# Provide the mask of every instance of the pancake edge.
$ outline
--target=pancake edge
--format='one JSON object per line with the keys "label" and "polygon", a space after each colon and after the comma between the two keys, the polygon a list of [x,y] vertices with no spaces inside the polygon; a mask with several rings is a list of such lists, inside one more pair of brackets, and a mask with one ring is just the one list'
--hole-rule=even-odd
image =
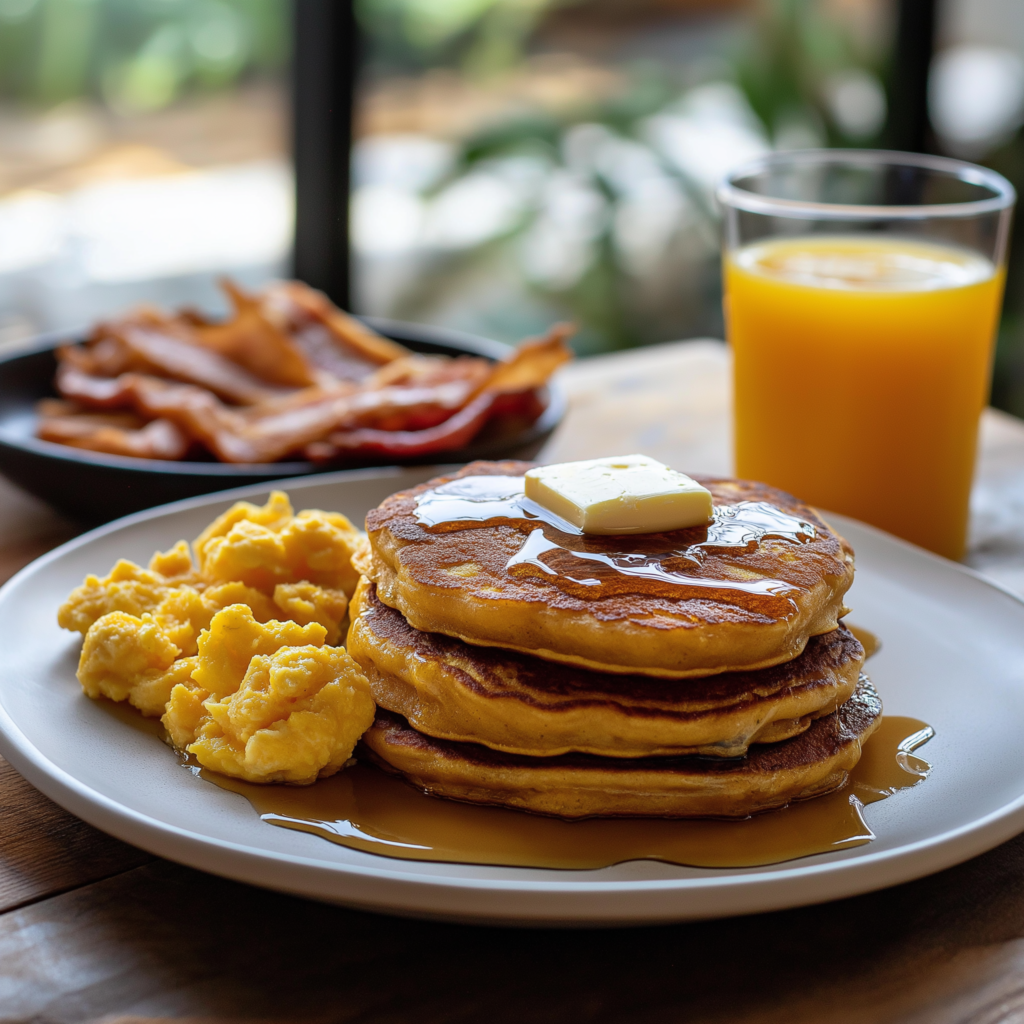
{"label": "pancake edge", "polygon": [[[499,806],[571,820],[593,817],[742,818],[841,789],[861,756],[863,745],[881,722],[882,703],[870,681],[863,674],[856,694],[838,710],[814,722],[805,733],[732,762],[703,759],[650,759],[641,764],[582,755],[556,759],[532,759],[500,754],[471,744],[454,744],[425,737],[395,715],[381,710],[359,748],[378,766],[405,779],[428,795],[473,804]],[[831,740],[831,748],[822,756],[787,765],[785,756],[813,753],[814,746]]]}
{"label": "pancake edge", "polygon": [[[533,757],[550,757],[572,752],[619,758],[698,755],[724,757],[744,756],[750,744],[782,742],[806,730],[814,719],[831,713],[854,694],[863,664],[863,650],[852,634],[844,631],[862,653],[835,666],[827,665],[790,686],[780,686],[773,694],[749,696],[757,684],[743,672],[744,699],[696,712],[663,706],[646,709],[627,700],[617,704],[614,694],[590,695],[537,708],[511,690],[507,700],[500,690],[483,695],[476,692],[473,677],[461,666],[401,644],[392,647],[373,630],[372,584],[364,578],[353,597],[347,647],[370,681],[377,704],[407,719],[415,730],[438,739],[481,744],[497,751]],[[458,641],[442,635],[441,642],[456,645]],[[383,606],[390,615],[402,616],[399,611]]]}

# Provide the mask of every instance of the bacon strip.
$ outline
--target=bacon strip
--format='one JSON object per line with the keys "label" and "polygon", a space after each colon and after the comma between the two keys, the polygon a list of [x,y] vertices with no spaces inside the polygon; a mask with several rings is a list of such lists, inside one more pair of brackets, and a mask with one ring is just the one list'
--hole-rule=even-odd
{"label": "bacon strip", "polygon": [[556,323],[541,337],[523,342],[504,360],[496,365],[492,374],[478,389],[504,393],[520,392],[543,386],[558,368],[572,358],[572,351],[568,348],[567,341],[575,331],[575,326],[567,323]]}
{"label": "bacon strip", "polygon": [[428,386],[454,381],[464,381],[468,386],[467,395],[476,392],[480,386],[490,379],[494,372],[494,364],[482,357],[461,356],[453,358],[442,356],[432,356],[415,354],[396,359],[380,368],[363,382],[363,388],[374,389],[392,386]]}
{"label": "bacon strip", "polygon": [[57,389],[64,398],[94,409],[120,409],[129,408],[132,404],[130,388],[126,385],[127,374],[112,378],[97,377],[86,372],[69,360],[62,360],[58,366],[56,379]]}
{"label": "bacon strip", "polygon": [[258,300],[248,295],[231,282],[224,279],[220,284],[228,294],[235,308],[235,318],[223,324],[193,327],[198,342],[244,367],[265,381],[283,386],[302,387],[318,383],[317,374],[295,342],[265,315]]}
{"label": "bacon strip", "polygon": [[57,351],[61,365],[69,364],[93,377],[112,378],[126,372],[149,373],[207,388],[227,401],[242,405],[258,403],[296,390],[269,385],[239,365],[211,350],[189,342],[160,326],[136,323],[127,320],[117,324],[106,325],[104,334],[88,346],[64,346]]}
{"label": "bacon strip", "polygon": [[460,448],[474,439],[488,420],[495,415],[532,412],[535,419],[545,407],[536,394],[536,389],[544,385],[554,371],[572,356],[565,342],[574,330],[570,324],[557,324],[543,337],[522,344],[505,360],[495,366],[488,378],[464,407],[439,424],[419,430],[400,430],[360,429],[333,433],[324,441],[314,442],[305,448],[306,457],[316,461],[327,461],[348,455],[378,455],[390,458],[410,458]]}
{"label": "bacon strip", "polygon": [[328,328],[336,340],[372,364],[384,365],[396,359],[409,355],[409,349],[377,333],[357,319],[339,309],[321,292],[298,282],[277,282],[266,289],[266,306],[277,310],[300,326],[302,320],[316,321]]}
{"label": "bacon strip", "polygon": [[153,373],[206,388],[227,401],[243,405],[259,403],[282,393],[283,388],[269,386],[254,374],[212,350],[161,334],[154,330],[130,326],[119,329],[117,337],[137,359],[132,369]]}
{"label": "bacon strip", "polygon": [[109,417],[114,423],[102,423],[103,418],[86,414],[44,418],[40,423],[37,433],[38,438],[78,448],[117,455],[175,461],[183,459],[190,446],[189,440],[176,425],[165,419],[156,419],[140,427],[132,427],[116,422],[116,415]]}
{"label": "bacon strip", "polygon": [[305,447],[305,456],[312,461],[325,462],[344,456],[383,456],[389,458],[409,458],[455,450],[470,443],[486,423],[496,415],[533,414],[534,419],[543,411],[544,405],[533,390],[516,395],[488,391],[479,395],[459,411],[437,426],[413,431],[394,431],[365,429],[332,433],[327,441],[315,442]]}

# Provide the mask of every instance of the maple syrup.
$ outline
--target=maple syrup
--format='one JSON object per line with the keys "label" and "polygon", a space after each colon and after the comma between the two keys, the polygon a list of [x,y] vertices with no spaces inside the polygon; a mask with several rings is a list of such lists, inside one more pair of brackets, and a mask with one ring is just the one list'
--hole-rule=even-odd
{"label": "maple syrup", "polygon": [[846,626],[861,644],[865,652],[865,660],[871,658],[881,647],[881,642],[875,634],[864,628],[853,624],[846,623]]}
{"label": "maple syrup", "polygon": [[696,867],[733,868],[766,865],[862,845],[875,838],[863,816],[863,807],[921,783],[932,766],[913,752],[934,735],[932,728],[914,718],[886,717],[865,745],[862,757],[846,786],[836,792],[742,820],[594,819],[571,822],[506,809],[473,806],[426,796],[405,782],[362,762],[309,787],[259,786],[190,766],[192,771],[221,788],[244,796],[266,823],[315,835],[346,847],[398,859],[558,869],[596,869],[632,860],[649,859]]}
{"label": "maple syrup", "polygon": [[709,551],[753,551],[763,539],[774,538],[797,544],[814,540],[818,533],[813,525],[764,501],[747,501],[715,506],[711,524],[663,534],[629,535],[630,551],[608,551],[606,537],[595,543],[578,528],[526,496],[523,476],[465,476],[428,490],[417,497],[416,519],[425,528],[446,532],[505,524],[530,531],[520,551],[509,560],[505,569],[533,571],[583,587],[598,588],[610,577],[630,577],[654,582],[781,597],[800,589],[791,583],[776,579],[694,576],[693,571],[701,568]]}

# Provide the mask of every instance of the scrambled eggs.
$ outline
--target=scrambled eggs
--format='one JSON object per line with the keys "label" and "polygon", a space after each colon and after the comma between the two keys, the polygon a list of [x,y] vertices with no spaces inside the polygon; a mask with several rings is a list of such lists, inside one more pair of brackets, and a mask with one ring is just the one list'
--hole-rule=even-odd
{"label": "scrambled eggs", "polygon": [[245,605],[235,605],[218,612],[199,640],[199,653],[189,679],[173,685],[163,722],[176,746],[191,753],[205,767],[251,781],[305,784],[338,771],[350,757],[356,742],[373,721],[375,707],[367,680],[346,650],[324,645],[324,628],[316,623],[259,623]]}
{"label": "scrambled eggs", "polygon": [[287,494],[275,491],[263,508],[241,501],[207,527],[194,544],[200,572],[206,579],[220,581],[240,581],[264,591],[271,591],[279,583],[290,584],[305,581],[322,587],[344,591],[350,598],[360,577],[351,564],[351,557],[360,540],[360,535],[344,515],[311,509],[294,515]]}
{"label": "scrambled eggs", "polygon": [[179,657],[181,651],[168,637],[151,615],[135,616],[122,611],[114,611],[102,617],[88,630],[79,663],[78,677],[86,694],[92,698],[105,697],[115,701],[127,700],[145,714],[153,717],[162,715],[173,686],[189,678],[195,663],[195,657]]}
{"label": "scrambled eggs", "polygon": [[350,562],[362,536],[342,514],[310,510],[294,514],[287,495],[275,491],[263,507],[241,501],[213,522],[194,543],[196,562],[185,540],[153,556],[147,568],[120,559],[106,577],[88,576],[59,609],[58,624],[85,636],[77,674],[87,696],[129,702],[148,716],[161,716],[175,745],[194,754],[204,766],[252,781],[307,783],[338,770],[350,756],[355,742],[372,721],[374,707],[366,679],[345,651],[331,646],[340,643],[349,598],[359,577]]}

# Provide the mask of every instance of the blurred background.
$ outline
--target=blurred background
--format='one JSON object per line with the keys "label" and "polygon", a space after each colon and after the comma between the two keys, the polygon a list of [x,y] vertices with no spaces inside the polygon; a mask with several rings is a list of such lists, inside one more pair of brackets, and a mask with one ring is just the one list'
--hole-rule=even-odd
{"label": "blurred background", "polygon": [[[688,337],[722,335],[714,183],[728,167],[768,149],[889,145],[895,139],[890,109],[903,69],[895,62],[896,0],[480,0],[356,0],[360,47],[351,178],[352,306],[358,312],[437,323],[513,342],[564,317],[582,325],[576,343],[582,355]],[[214,277],[226,273],[249,285],[288,273],[294,214],[288,92],[292,15],[287,0],[0,0],[0,348],[43,330],[75,328],[137,302],[220,308]],[[990,165],[1024,187],[1024,15],[1019,0],[939,0],[924,148]],[[1024,417],[1024,233],[1017,232],[997,360],[993,403]]]}

